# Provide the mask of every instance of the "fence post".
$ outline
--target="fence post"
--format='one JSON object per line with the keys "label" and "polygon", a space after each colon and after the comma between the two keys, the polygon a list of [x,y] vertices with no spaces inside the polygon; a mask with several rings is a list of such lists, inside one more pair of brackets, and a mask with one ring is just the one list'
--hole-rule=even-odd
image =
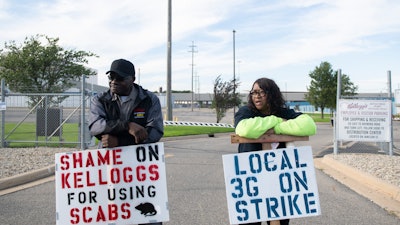
{"label": "fence post", "polygon": [[[1,113],[1,141],[0,145],[2,149],[3,148],[5,147],[5,142],[4,144],[5,138],[5,110],[2,110]],[[5,104],[5,93],[6,95],[5,86],[5,80],[3,77],[1,80],[1,102],[4,102]]]}
{"label": "fence post", "polygon": [[333,149],[334,151],[334,155],[337,155],[338,151],[338,139],[337,141],[338,133],[338,114],[337,114],[339,111],[339,101],[341,98],[341,77],[342,75],[341,70],[340,68],[337,72],[337,85],[336,106],[336,110],[334,118],[334,126],[333,139],[334,145]]}
{"label": "fence post", "polygon": [[85,150],[86,149],[85,140],[86,140],[85,135],[86,137],[85,130],[86,123],[85,114],[86,108],[85,99],[86,95],[85,97],[85,75],[82,75],[81,81],[81,117],[80,124],[81,122],[80,131],[81,134],[80,137],[81,150]]}
{"label": "fence post", "polygon": [[389,155],[392,156],[393,156],[393,110],[392,97],[391,80],[391,70],[387,71],[388,89],[388,97],[390,101],[390,140],[388,144],[389,150]]}

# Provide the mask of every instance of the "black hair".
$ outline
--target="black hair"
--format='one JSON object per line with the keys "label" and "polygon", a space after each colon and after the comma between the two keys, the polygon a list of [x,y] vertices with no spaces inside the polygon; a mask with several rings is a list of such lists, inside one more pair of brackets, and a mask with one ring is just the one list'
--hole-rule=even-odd
{"label": "black hair", "polygon": [[[252,86],[252,89],[255,83],[257,83],[262,90],[267,94],[267,102],[269,106],[269,113],[272,115],[276,115],[279,111],[280,109],[285,108],[287,107],[285,103],[285,100],[278,86],[275,82],[274,80],[267,78],[263,77],[265,78],[260,78],[255,81]],[[257,110],[252,99],[251,95],[249,93],[248,98],[248,105],[251,109],[256,110]]]}

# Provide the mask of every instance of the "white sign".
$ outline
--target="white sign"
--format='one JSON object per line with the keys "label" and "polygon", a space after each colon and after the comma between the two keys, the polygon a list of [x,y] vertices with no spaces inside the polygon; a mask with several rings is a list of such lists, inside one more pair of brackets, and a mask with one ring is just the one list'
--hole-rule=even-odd
{"label": "white sign", "polygon": [[303,147],[258,151],[226,155],[223,156],[223,161],[225,181],[230,224],[238,224],[294,218],[321,215],[318,191],[313,160],[312,151],[310,146]]}
{"label": "white sign", "polygon": [[337,140],[369,141],[378,142],[376,141],[386,142],[390,142],[391,136],[390,124],[391,120],[391,100],[352,100],[340,99],[338,104],[337,123]]}
{"label": "white sign", "polygon": [[73,224],[131,224],[169,221],[169,216],[164,155],[164,143],[153,143],[155,144],[138,145],[105,149],[79,151],[68,153],[59,153],[55,155],[56,172],[55,174],[56,184],[56,225]]}
{"label": "white sign", "polygon": [[6,103],[4,102],[0,102],[0,111],[2,111],[6,110]]}

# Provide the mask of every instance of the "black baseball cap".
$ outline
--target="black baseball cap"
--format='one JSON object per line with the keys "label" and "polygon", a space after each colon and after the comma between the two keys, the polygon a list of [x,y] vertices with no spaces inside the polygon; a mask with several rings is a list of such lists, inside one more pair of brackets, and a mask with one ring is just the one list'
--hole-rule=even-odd
{"label": "black baseball cap", "polygon": [[117,74],[122,77],[127,77],[131,76],[135,77],[135,70],[134,66],[130,61],[123,59],[116,59],[118,60],[114,60],[111,65],[110,70],[105,73],[108,74],[112,72],[113,72]]}

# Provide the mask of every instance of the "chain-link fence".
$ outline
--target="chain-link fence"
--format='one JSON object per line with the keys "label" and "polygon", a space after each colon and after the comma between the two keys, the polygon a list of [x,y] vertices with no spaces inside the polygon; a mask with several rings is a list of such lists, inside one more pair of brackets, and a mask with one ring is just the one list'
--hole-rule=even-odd
{"label": "chain-link fence", "polygon": [[6,93],[2,80],[2,103],[6,105],[1,112],[1,147],[36,147],[40,146],[57,147],[75,147],[85,149],[90,145],[92,139],[89,133],[87,119],[90,101],[90,94],[81,91],[60,93]]}

